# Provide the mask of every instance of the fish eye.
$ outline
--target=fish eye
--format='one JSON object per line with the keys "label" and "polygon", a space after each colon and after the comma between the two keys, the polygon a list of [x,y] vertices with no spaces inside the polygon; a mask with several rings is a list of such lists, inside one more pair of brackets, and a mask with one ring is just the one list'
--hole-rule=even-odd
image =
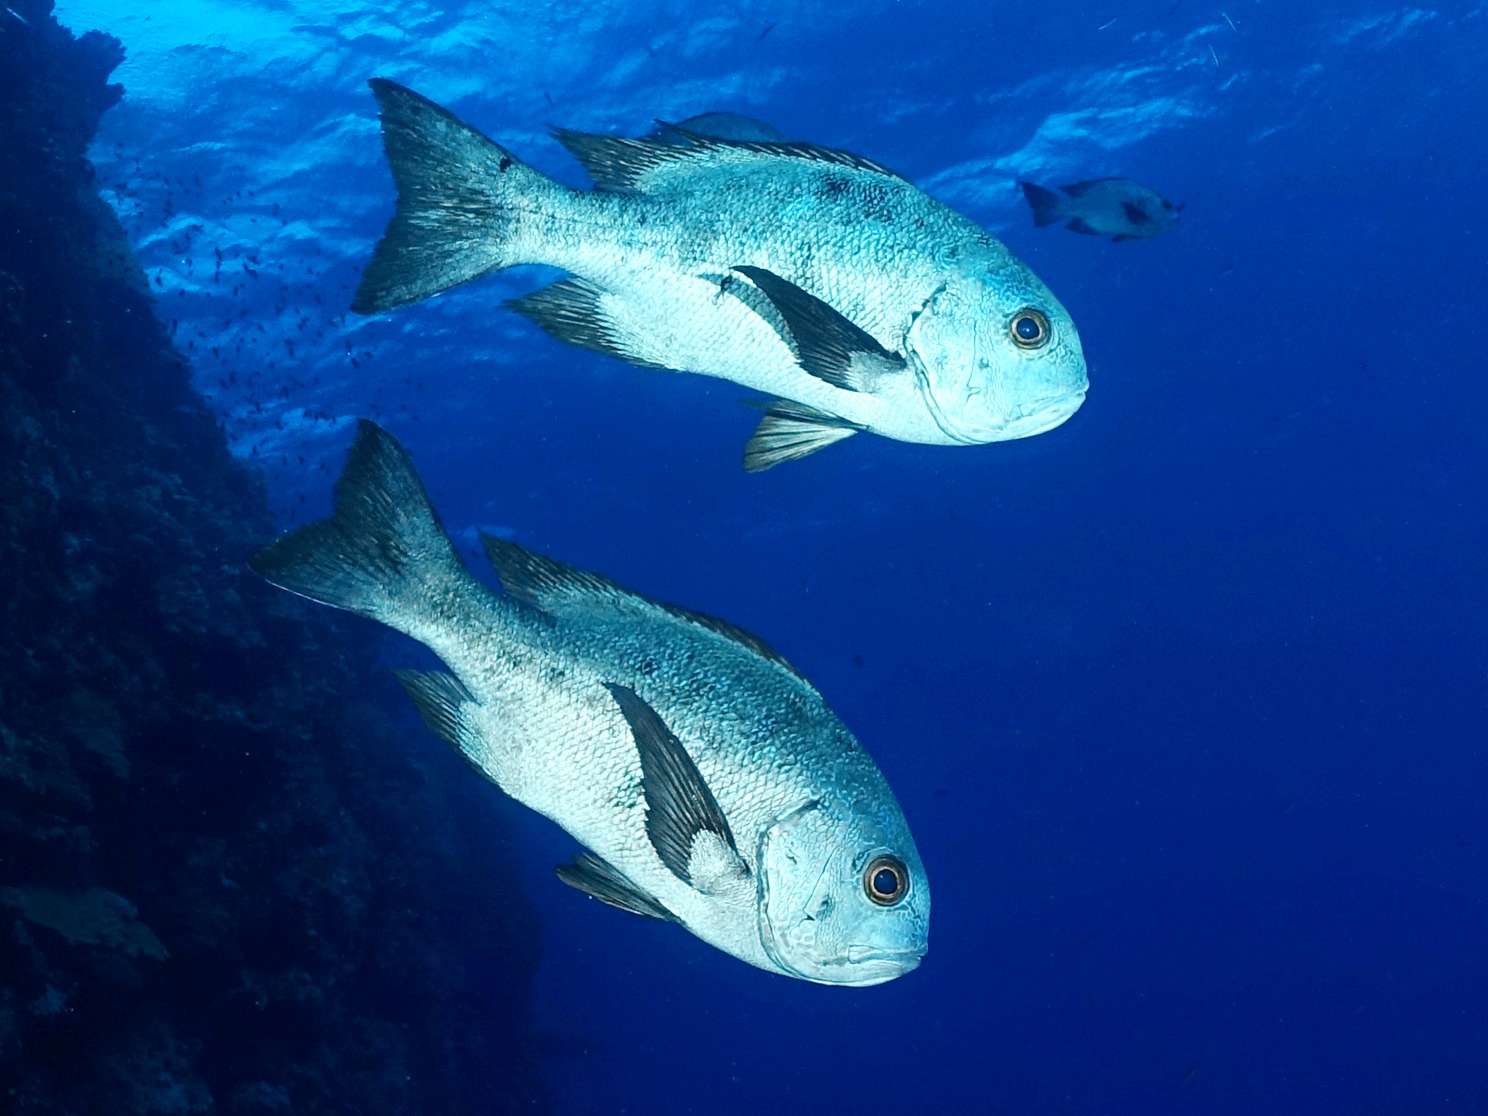
{"label": "fish eye", "polygon": [[868,896],[875,904],[886,907],[895,905],[906,896],[909,886],[909,874],[904,863],[895,856],[886,855],[875,858],[868,866],[864,874],[864,887]]}
{"label": "fish eye", "polygon": [[1013,316],[1009,329],[1010,337],[1018,347],[1025,349],[1038,349],[1048,342],[1051,334],[1048,318],[1040,311],[1031,307],[1026,307]]}

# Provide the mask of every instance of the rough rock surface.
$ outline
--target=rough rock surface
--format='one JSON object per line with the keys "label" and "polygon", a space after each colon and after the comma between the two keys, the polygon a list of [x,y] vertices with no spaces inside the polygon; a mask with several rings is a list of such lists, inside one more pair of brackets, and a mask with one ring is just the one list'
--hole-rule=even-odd
{"label": "rough rock surface", "polygon": [[490,1113],[544,1108],[525,1001],[539,946],[534,913],[515,885],[501,804],[448,755],[398,739],[389,726],[400,714],[361,692],[372,667],[366,629],[312,609],[254,579],[243,559],[274,534],[258,477],[227,454],[221,432],[153,313],[148,290],[113,213],[99,200],[85,151],[100,116],[122,93],[106,80],[123,55],[117,42],[97,33],[75,39],[52,19],[50,0],[8,0],[0,16],[0,631],[0,1109],[8,1113]]}

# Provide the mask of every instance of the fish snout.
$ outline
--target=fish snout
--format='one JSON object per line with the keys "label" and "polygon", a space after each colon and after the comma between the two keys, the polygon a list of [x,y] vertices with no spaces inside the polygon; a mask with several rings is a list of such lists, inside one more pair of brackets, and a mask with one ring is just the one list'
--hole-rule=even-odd
{"label": "fish snout", "polygon": [[846,974],[851,974],[840,983],[863,987],[884,983],[911,972],[919,966],[928,948],[923,945],[917,948],[892,950],[865,946],[850,946],[847,952]]}
{"label": "fish snout", "polygon": [[847,958],[849,963],[855,965],[882,963],[898,966],[903,971],[909,971],[918,966],[927,950],[926,946],[903,949],[887,949],[869,946],[856,945],[848,947]]}
{"label": "fish snout", "polygon": [[1033,436],[1047,432],[1063,424],[1078,410],[1083,403],[1088,389],[1082,388],[1016,408],[1005,428],[1003,440],[1014,440]]}

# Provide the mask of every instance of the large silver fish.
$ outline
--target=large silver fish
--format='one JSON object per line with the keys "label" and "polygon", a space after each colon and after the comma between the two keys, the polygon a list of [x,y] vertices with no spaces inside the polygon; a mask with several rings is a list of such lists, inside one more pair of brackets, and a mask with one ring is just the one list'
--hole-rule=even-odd
{"label": "large silver fish", "polygon": [[810,684],[761,641],[725,622],[641,597],[598,575],[573,569],[494,537],[483,540],[506,594],[483,587],[458,560],[406,452],[384,430],[364,420],[337,488],[334,516],[291,532],[253,557],[251,567],[272,582],[308,598],[371,617],[429,646],[453,672],[398,673],[428,726],[511,796],[557,822],[589,850],[558,871],[562,881],[623,910],[680,923],[700,938],[762,969],[821,983],[872,986],[914,969],[926,950],[930,896],[922,865],[899,805],[880,772]]}
{"label": "large silver fish", "polygon": [[639,140],[559,131],[556,137],[584,164],[597,188],[581,192],[557,184],[424,97],[385,79],[374,79],[386,151],[399,192],[398,208],[361,281],[352,308],[368,314],[415,302],[460,283],[518,264],[546,264],[573,276],[508,304],[562,340],[639,364],[722,377],[775,396],[745,452],[745,467],[755,471],[811,453],[861,430],[920,444],[978,444],[1036,435],[1063,423],[1084,401],[1087,370],[1074,324],[1046,287],[998,239],[895,174],[857,155],[803,143],[721,138],[679,126]]}

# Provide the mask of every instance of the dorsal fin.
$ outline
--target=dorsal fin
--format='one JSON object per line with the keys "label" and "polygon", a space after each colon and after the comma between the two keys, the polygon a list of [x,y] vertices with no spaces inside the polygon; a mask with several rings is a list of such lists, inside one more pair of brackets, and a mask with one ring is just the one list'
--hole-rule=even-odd
{"label": "dorsal fin", "polygon": [[847,151],[801,141],[780,141],[734,140],[704,135],[676,125],[672,130],[686,136],[695,144],[691,152],[730,149],[841,166],[870,172],[901,180],[902,176],[881,164]]}
{"label": "dorsal fin", "polygon": [[636,190],[641,179],[657,166],[673,161],[691,151],[690,147],[663,141],[592,134],[556,128],[552,135],[576,157],[589,174],[597,189],[615,191]]}
{"label": "dorsal fin", "polygon": [[577,569],[529,550],[513,542],[483,533],[481,537],[486,554],[507,594],[524,603],[551,614],[593,613],[596,607],[618,612],[654,609],[696,625],[732,641],[787,670],[809,686],[810,682],[764,640],[727,621],[705,614],[644,597],[599,574]]}
{"label": "dorsal fin", "polygon": [[657,602],[660,607],[672,615],[692,622],[742,645],[766,659],[781,666],[803,681],[809,682],[792,664],[761,639],[744,629],[725,620],[677,606]]}
{"label": "dorsal fin", "polygon": [[553,134],[585,167],[598,189],[611,191],[646,190],[648,177],[659,168],[721,153],[742,152],[822,163],[862,170],[902,180],[900,176],[879,164],[845,151],[797,141],[770,142],[755,140],[730,140],[706,135],[677,126],[662,123],[660,137],[635,139],[555,129]]}
{"label": "dorsal fin", "polygon": [[591,602],[599,598],[608,599],[632,595],[608,578],[570,566],[534,552],[513,542],[482,532],[481,539],[486,555],[507,594],[540,610],[555,613],[565,613],[565,604]]}

